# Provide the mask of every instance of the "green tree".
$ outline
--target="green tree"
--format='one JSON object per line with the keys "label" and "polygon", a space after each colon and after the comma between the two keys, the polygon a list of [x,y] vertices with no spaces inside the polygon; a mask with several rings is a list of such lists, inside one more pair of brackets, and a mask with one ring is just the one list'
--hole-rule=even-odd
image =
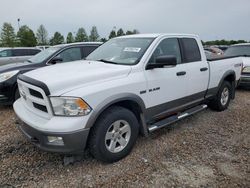
{"label": "green tree", "polygon": [[107,40],[106,38],[101,38],[100,41],[104,43],[108,41]]}
{"label": "green tree", "polygon": [[89,41],[98,41],[99,37],[98,30],[97,32],[97,27],[95,26],[93,26],[90,32]]}
{"label": "green tree", "polygon": [[86,32],[84,28],[79,28],[76,35],[75,40],[75,42],[84,42],[88,41],[88,37]]}
{"label": "green tree", "polygon": [[124,34],[124,32],[122,28],[120,28],[117,32],[117,36],[123,36]]}
{"label": "green tree", "polygon": [[38,44],[40,45],[44,45],[48,44],[48,33],[44,26],[45,25],[40,25],[37,31],[36,35]]}
{"label": "green tree", "polygon": [[55,31],[54,35],[50,40],[50,45],[55,45],[64,43],[64,39],[63,35],[60,34],[62,33],[56,32]]}
{"label": "green tree", "polygon": [[109,39],[116,37],[116,33],[115,30],[113,30],[110,32]]}
{"label": "green tree", "polygon": [[22,25],[17,33],[18,41],[19,46],[32,47],[37,45],[37,42],[34,32],[26,25],[23,26]]}
{"label": "green tree", "polygon": [[134,34],[133,31],[128,30],[127,32],[126,30],[126,35],[130,35]]}
{"label": "green tree", "polygon": [[6,47],[14,47],[15,45],[16,40],[16,36],[14,30],[14,29],[10,23],[4,23],[2,27],[2,29],[0,35],[0,40],[1,46]]}
{"label": "green tree", "polygon": [[134,29],[133,32],[133,34],[139,34],[140,32],[136,29]]}
{"label": "green tree", "polygon": [[72,32],[69,32],[67,36],[66,42],[69,43],[73,43],[74,42],[74,38]]}

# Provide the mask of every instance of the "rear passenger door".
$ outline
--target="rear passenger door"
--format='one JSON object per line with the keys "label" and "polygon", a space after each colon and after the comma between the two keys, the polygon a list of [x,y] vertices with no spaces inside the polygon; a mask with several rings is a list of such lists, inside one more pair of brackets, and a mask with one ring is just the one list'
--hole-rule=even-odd
{"label": "rear passenger door", "polygon": [[202,47],[201,42],[194,38],[181,38],[180,41],[182,51],[183,61],[183,65],[186,65],[186,69],[188,80],[187,84],[188,88],[188,94],[192,100],[192,102],[198,101],[204,99],[205,94],[208,87],[209,77],[209,69],[208,64],[206,59],[202,58],[200,50]]}
{"label": "rear passenger door", "polygon": [[13,49],[13,56],[11,61],[13,62],[11,63],[18,62],[22,62],[28,59],[29,57],[28,52],[29,54],[29,49]]}

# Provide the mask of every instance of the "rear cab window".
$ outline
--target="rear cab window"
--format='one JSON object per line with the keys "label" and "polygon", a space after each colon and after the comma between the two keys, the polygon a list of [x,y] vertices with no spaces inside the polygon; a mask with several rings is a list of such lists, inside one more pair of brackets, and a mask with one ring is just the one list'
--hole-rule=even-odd
{"label": "rear cab window", "polygon": [[201,61],[201,54],[197,41],[193,38],[180,38],[180,42],[182,49],[183,59],[183,63],[187,63]]}

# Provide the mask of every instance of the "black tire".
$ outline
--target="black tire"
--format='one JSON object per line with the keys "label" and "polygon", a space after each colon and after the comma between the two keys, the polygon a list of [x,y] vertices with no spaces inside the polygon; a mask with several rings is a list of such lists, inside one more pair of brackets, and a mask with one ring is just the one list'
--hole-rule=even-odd
{"label": "black tire", "polygon": [[[224,81],[219,89],[217,94],[214,100],[213,100],[209,103],[209,107],[214,110],[219,111],[223,111],[227,109],[229,105],[230,101],[232,97],[232,86],[229,81]],[[223,104],[222,99],[222,94],[225,88],[227,88],[229,92],[228,100]]]}
{"label": "black tire", "polygon": [[[131,151],[135,143],[138,136],[139,128],[139,124],[137,119],[133,112],[125,108],[117,106],[113,106],[113,107],[108,108],[98,119],[94,126],[91,130],[89,137],[89,148],[92,155],[97,159],[104,162],[110,163],[115,162],[123,158],[128,155]],[[121,151],[114,153],[112,152],[107,148],[108,142],[106,139],[106,134],[110,133],[111,127],[115,122],[119,122],[120,121],[125,121],[127,122],[126,126],[129,126],[130,128],[131,133],[126,145]],[[115,146],[119,145],[118,141],[115,142]],[[110,146],[111,144],[111,140],[115,138],[110,139]],[[120,145],[120,149],[124,146]],[[121,139],[121,137],[117,138],[115,139]],[[113,132],[111,136],[114,136]]]}
{"label": "black tire", "polygon": [[20,98],[20,94],[18,88],[15,90],[14,102],[18,99]]}

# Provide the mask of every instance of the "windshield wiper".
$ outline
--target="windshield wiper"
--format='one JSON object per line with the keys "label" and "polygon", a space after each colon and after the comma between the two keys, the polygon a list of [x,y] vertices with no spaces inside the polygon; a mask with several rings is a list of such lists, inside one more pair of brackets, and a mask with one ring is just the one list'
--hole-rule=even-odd
{"label": "windshield wiper", "polygon": [[100,59],[96,61],[100,61],[106,63],[115,64],[119,64],[117,62],[109,61],[104,59]]}

